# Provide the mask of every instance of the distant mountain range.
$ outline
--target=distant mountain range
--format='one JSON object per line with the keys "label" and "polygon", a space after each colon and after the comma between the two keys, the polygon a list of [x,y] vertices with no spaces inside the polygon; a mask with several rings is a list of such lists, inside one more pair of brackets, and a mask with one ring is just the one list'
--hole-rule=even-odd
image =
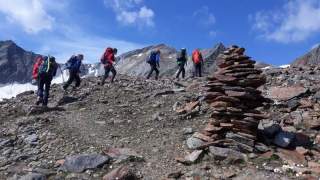
{"label": "distant mountain range", "polygon": [[[145,62],[151,51],[158,49],[161,51],[160,76],[173,77],[177,70],[176,58],[179,51],[172,47],[163,44],[159,44],[131,51],[120,55],[116,65],[118,73],[136,76],[145,76],[149,71],[149,65]],[[17,45],[11,40],[0,41],[0,84],[17,83],[26,83],[31,81],[31,77],[32,67],[36,57],[39,55],[35,53],[27,51]],[[226,48],[222,43],[218,43],[211,48],[201,50],[204,58],[204,75],[208,75],[214,71],[216,67],[216,60],[219,54],[223,52]],[[291,65],[294,66],[317,65],[320,61],[320,45],[303,56],[295,60]],[[101,75],[103,71],[98,62],[95,64],[86,64],[82,69],[82,75]],[[193,65],[191,61],[191,57],[189,57],[188,63],[186,68],[187,76],[191,76],[193,72]],[[262,62],[258,62],[256,67],[263,68],[271,65]],[[191,55],[191,50],[187,53]]]}

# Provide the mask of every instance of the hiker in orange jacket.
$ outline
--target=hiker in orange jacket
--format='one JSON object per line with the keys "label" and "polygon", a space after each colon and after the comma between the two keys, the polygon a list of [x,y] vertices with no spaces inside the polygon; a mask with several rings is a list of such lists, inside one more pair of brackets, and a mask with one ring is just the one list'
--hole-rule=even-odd
{"label": "hiker in orange jacket", "polygon": [[199,49],[195,49],[192,54],[192,60],[194,64],[194,75],[195,77],[199,76],[197,77],[202,77],[202,70],[203,58],[201,53]]}

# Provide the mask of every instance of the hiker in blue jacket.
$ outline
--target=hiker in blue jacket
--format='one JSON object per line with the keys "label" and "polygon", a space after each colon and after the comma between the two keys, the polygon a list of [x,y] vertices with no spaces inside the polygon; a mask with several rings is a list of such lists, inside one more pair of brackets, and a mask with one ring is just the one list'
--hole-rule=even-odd
{"label": "hiker in blue jacket", "polygon": [[155,50],[157,51],[152,51],[150,54],[150,55],[147,60],[147,63],[149,63],[151,68],[149,73],[147,77],[148,80],[151,76],[154,70],[156,72],[156,76],[155,78],[157,81],[159,76],[159,72],[158,68],[160,68],[160,52],[161,54],[160,50]]}
{"label": "hiker in blue jacket", "polygon": [[63,89],[66,90],[73,81],[75,81],[75,85],[74,88],[79,87],[81,82],[80,75],[80,68],[82,64],[82,61],[84,57],[82,54],[80,54],[76,56],[73,55],[67,62],[65,66],[67,67],[65,68],[69,70],[69,78],[65,84],[64,83]]}

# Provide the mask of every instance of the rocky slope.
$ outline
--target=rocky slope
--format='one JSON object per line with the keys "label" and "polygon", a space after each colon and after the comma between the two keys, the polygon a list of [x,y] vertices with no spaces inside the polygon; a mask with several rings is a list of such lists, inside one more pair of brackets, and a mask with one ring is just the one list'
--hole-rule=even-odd
{"label": "rocky slope", "polygon": [[31,78],[32,66],[37,55],[35,53],[26,51],[20,47],[16,45],[13,41],[0,41],[0,84],[4,84],[16,82],[21,83],[31,82]]}
{"label": "rocky slope", "polygon": [[315,65],[319,65],[320,61],[320,47],[318,44],[318,46],[314,48],[309,52],[302,56],[296,59],[291,65],[294,66],[298,66]]}
{"label": "rocky slope", "polygon": [[[192,134],[202,130],[208,123],[212,112],[207,104],[203,102],[203,93],[202,88],[206,83],[206,78],[198,79],[190,78],[184,81],[174,81],[170,79],[164,78],[159,81],[147,80],[143,78],[120,75],[114,84],[107,84],[103,87],[96,85],[99,80],[95,77],[84,79],[79,90],[64,95],[59,86],[54,84],[50,98],[49,108],[43,108],[32,105],[35,100],[35,96],[32,91],[21,94],[17,98],[3,101],[0,106],[0,179],[36,178],[63,179],[111,179],[117,174],[125,174],[132,177],[143,179],[259,179],[290,179],[300,177],[314,179],[320,175],[320,136],[319,132],[320,122],[319,108],[320,72],[319,68],[299,69],[268,69],[264,72],[267,77],[267,85],[260,87],[264,96],[271,99],[259,110],[270,115],[264,124],[260,125],[260,129],[266,132],[278,133],[278,139],[272,136],[260,141],[260,152],[245,154],[233,151],[227,148],[207,148],[208,153],[204,154],[200,151],[188,149],[191,142],[194,146],[200,140],[188,141]],[[187,155],[186,165],[181,163],[179,156]]]}

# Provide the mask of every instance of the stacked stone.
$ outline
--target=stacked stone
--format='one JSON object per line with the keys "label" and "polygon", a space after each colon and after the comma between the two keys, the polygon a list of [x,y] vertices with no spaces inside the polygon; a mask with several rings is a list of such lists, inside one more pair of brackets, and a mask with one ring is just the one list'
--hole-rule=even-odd
{"label": "stacked stone", "polygon": [[236,46],[232,46],[219,56],[217,64],[218,65],[218,69],[209,80],[205,87],[207,92],[206,97],[206,102],[209,103],[212,110],[211,118],[209,123],[203,131],[201,137],[207,137],[205,141],[218,142],[220,146],[232,148],[244,152],[253,152],[257,136],[257,129],[260,120],[265,118],[265,115],[260,112],[257,108],[263,106],[264,98],[261,93],[257,88],[265,83],[266,79],[261,70],[255,69],[254,65],[255,61],[252,60],[244,54],[245,49]]}

